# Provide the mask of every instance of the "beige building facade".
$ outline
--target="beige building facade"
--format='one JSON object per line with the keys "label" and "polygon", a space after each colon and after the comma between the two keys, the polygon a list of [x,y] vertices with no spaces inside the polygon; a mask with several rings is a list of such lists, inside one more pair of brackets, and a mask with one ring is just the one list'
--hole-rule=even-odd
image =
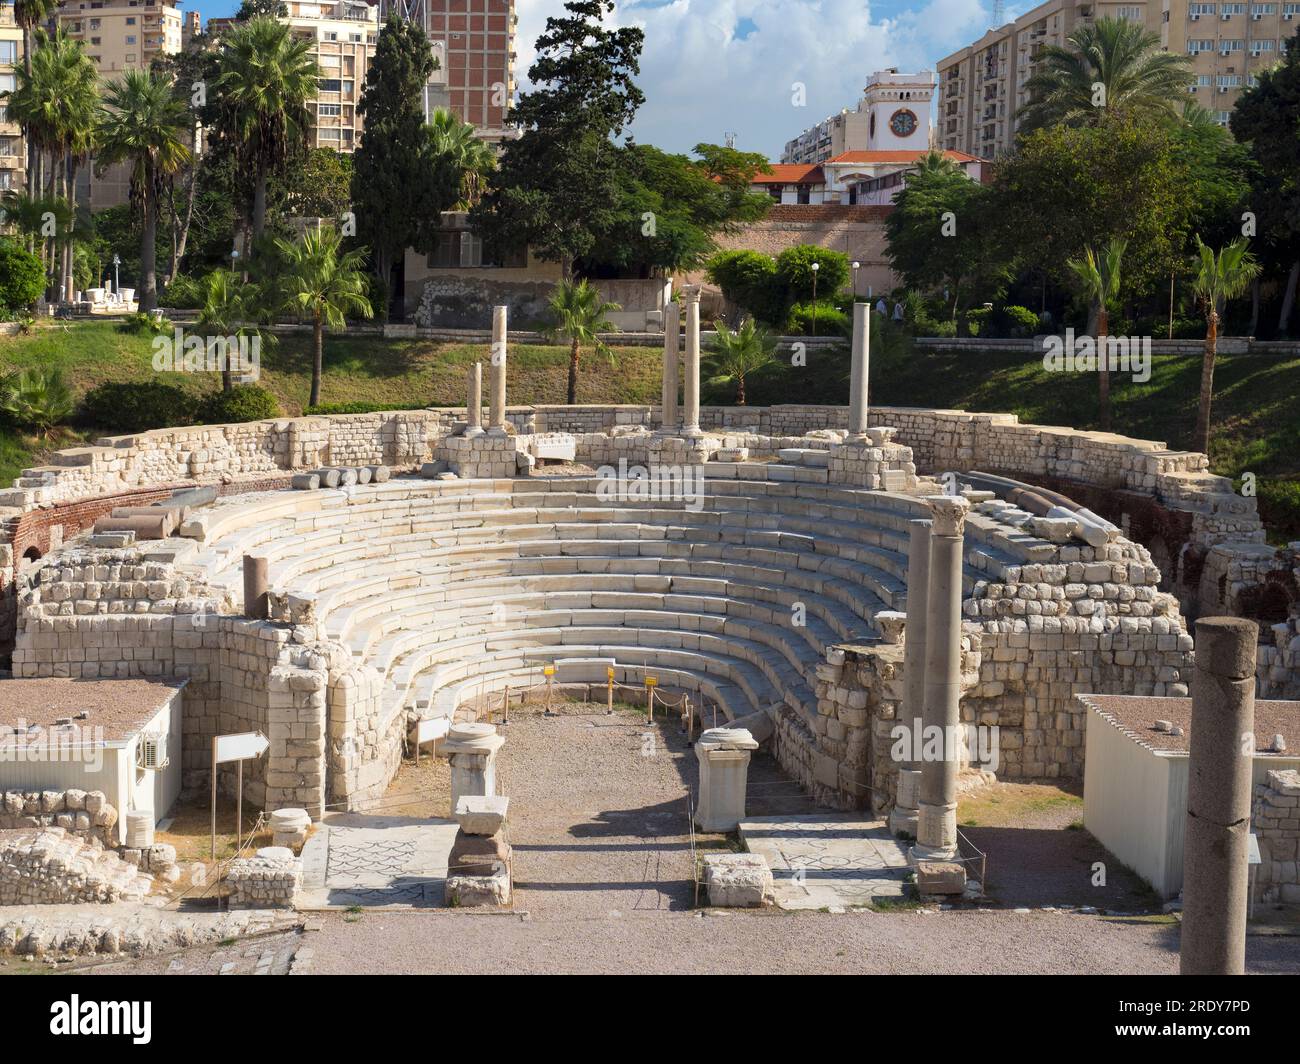
{"label": "beige building facade", "polygon": [[[26,144],[20,126],[9,118],[6,100],[0,98],[0,191],[25,188],[26,172]],[[23,65],[23,36],[15,21],[12,4],[5,4],[0,10],[0,93],[12,91],[16,86],[16,73]]]}
{"label": "beige building facade", "polygon": [[308,146],[350,153],[359,145],[363,121],[357,109],[369,64],[374,55],[379,26],[378,9],[358,0],[340,0],[336,3],[318,3],[287,0],[288,20],[294,38],[313,41],[313,56],[320,69],[318,96],[307,105],[313,121]]}
{"label": "beige building facade", "polygon": [[156,55],[180,52],[183,33],[183,17],[176,0],[65,0],[58,10],[59,24],[72,38],[81,42],[104,79],[131,69],[147,69]]}
{"label": "beige building facade", "polygon": [[1016,133],[1018,111],[1029,101],[1025,85],[1034,72],[1045,45],[1063,46],[1074,29],[1103,17],[1122,18],[1138,22],[1159,35],[1164,50],[1188,56],[1196,79],[1188,94],[1225,125],[1240,92],[1277,61],[1300,24],[1300,1],[1194,2],[1190,0],[1050,0],[1009,23],[990,30],[976,42],[938,61],[937,146],[990,158],[1010,150]]}

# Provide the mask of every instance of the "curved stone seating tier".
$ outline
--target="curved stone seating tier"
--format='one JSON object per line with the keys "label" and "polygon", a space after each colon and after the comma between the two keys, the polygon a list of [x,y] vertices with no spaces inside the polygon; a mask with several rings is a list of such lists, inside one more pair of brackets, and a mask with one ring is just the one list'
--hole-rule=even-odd
{"label": "curved stone seating tier", "polygon": [[[598,499],[593,478],[427,482],[399,478],[385,484],[315,492],[250,496],[220,504],[199,519],[203,548],[187,567],[212,585],[240,591],[245,553],[267,558],[271,589],[312,599],[322,631],[383,677],[379,731],[385,735],[398,714],[449,718],[465,700],[540,682],[542,666],[557,662],[589,683],[602,683],[611,658],[619,681],[639,686],[650,671],[664,688],[688,691],[717,706],[727,719],[784,703],[808,719],[816,715],[815,671],[829,644],[874,641],[877,612],[905,609],[908,522],[929,512],[917,497],[821,485],[763,481],[705,480],[697,502]],[[966,588],[1053,549],[1019,530],[972,513],[963,575]]]}

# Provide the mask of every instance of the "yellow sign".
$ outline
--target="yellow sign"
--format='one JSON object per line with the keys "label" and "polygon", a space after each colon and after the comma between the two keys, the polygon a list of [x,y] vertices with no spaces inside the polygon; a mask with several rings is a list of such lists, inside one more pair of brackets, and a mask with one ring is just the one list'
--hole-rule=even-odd
{"label": "yellow sign", "polygon": [[607,679],[612,682],[615,677],[615,669],[612,667],[607,667]]}
{"label": "yellow sign", "polygon": [[555,667],[548,665],[543,668],[543,673],[545,677],[549,678],[555,675]]}
{"label": "yellow sign", "polygon": [[645,679],[645,686],[653,688],[657,685],[657,678],[648,675]]}

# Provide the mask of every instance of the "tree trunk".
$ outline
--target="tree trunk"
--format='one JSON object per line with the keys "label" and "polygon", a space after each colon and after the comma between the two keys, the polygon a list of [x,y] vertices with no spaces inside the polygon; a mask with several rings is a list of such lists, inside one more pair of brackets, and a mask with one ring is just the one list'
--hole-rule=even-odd
{"label": "tree trunk", "polygon": [[1289,335],[1289,320],[1292,312],[1298,281],[1300,281],[1300,258],[1293,263],[1289,272],[1279,316],[1278,333],[1281,338]]}
{"label": "tree trunk", "polygon": [[1260,306],[1260,287],[1259,278],[1257,277],[1251,281],[1251,296],[1252,302],[1251,317],[1248,325],[1247,336],[1251,337],[1255,336],[1259,320]]}
{"label": "tree trunk", "polygon": [[571,344],[567,394],[567,403],[574,406],[577,401],[577,383],[580,352],[578,340],[574,339]]}
{"label": "tree trunk", "polygon": [[74,155],[70,150],[67,159],[67,195],[70,213],[69,226],[64,255],[64,273],[63,300],[69,304],[74,301],[75,293],[74,269],[75,263],[74,251],[75,247],[76,207],[76,179],[77,167]]}
{"label": "tree trunk", "polygon": [[197,162],[192,169],[187,197],[185,218],[181,228],[172,266],[168,280],[169,285],[174,282],[179,272],[181,263],[186,252],[188,237],[191,227],[195,201],[197,181]]}
{"label": "tree trunk", "polygon": [[1097,348],[1099,399],[1099,422],[1101,430],[1107,432],[1111,430],[1110,384],[1108,354],[1105,343],[1108,331],[1108,311],[1103,305],[1098,310]]}
{"label": "tree trunk", "polygon": [[323,323],[319,309],[315,313],[314,322],[313,343],[314,349],[312,379],[309,405],[313,407],[319,405],[323,370]]}
{"label": "tree trunk", "polygon": [[152,312],[157,305],[156,266],[156,248],[157,200],[152,167],[147,167],[144,179],[145,189],[142,199],[143,205],[142,215],[140,292],[138,298],[138,310],[147,313]]}
{"label": "tree trunk", "polygon": [[739,374],[737,380],[737,394],[736,405],[741,406],[746,405],[745,378],[744,374]]}
{"label": "tree trunk", "polygon": [[259,162],[257,170],[257,176],[254,195],[253,212],[253,237],[255,241],[262,236],[265,227],[268,175],[265,163]]}
{"label": "tree trunk", "polygon": [[1197,419],[1192,448],[1208,455],[1209,451],[1209,432],[1212,398],[1213,379],[1217,352],[1217,333],[1219,318],[1217,309],[1211,306],[1207,315],[1208,324],[1204,348]]}

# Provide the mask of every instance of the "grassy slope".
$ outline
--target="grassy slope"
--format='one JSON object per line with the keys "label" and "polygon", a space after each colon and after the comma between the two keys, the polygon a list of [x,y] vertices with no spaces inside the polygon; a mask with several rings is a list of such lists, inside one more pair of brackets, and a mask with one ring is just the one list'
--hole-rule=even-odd
{"label": "grassy slope", "polygon": [[[1084,375],[1046,374],[1037,357],[1007,354],[906,354],[874,360],[871,401],[886,405],[931,406],[1018,413],[1024,421],[1089,428],[1096,426],[1096,378]],[[1250,470],[1262,479],[1300,481],[1300,360],[1221,355],[1216,374],[1214,468],[1231,476]],[[487,361],[487,346],[341,336],[327,338],[323,401],[454,406],[464,402],[465,367],[475,359]],[[102,380],[144,380],[153,376],[150,338],[122,334],[109,322],[47,327],[28,337],[0,338],[0,370],[26,365],[58,365],[79,394]],[[1115,432],[1189,447],[1199,383],[1199,358],[1155,357],[1151,381],[1138,385],[1119,375],[1112,382]],[[580,402],[654,402],[659,388],[659,351],[652,348],[616,348],[614,362],[585,353],[579,379]],[[788,368],[750,382],[750,403],[846,401],[847,359],[841,355],[813,353],[808,368]],[[562,347],[518,345],[511,350],[510,399],[518,404],[564,402],[568,352]],[[262,383],[277,395],[287,413],[300,413],[307,400],[310,378],[310,339],[287,337],[264,353]],[[37,463],[40,445],[0,429],[0,482],[7,483],[23,466]],[[214,377],[195,374],[163,374],[165,380],[199,392],[217,387]],[[729,402],[729,392],[706,387],[704,401]],[[95,433],[87,427],[54,442],[66,443]]]}

